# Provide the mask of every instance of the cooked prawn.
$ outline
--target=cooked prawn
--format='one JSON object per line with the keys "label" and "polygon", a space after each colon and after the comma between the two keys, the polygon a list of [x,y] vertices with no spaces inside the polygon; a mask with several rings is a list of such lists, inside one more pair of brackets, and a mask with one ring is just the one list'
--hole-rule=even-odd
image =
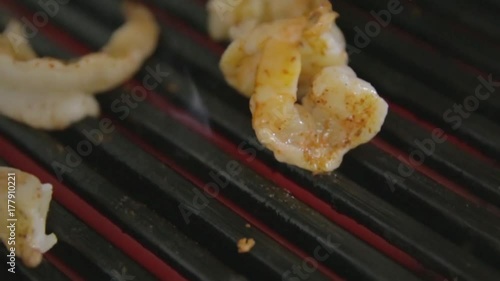
{"label": "cooked prawn", "polygon": [[331,6],[328,1],[327,4],[322,4],[307,17],[300,17],[275,21],[271,23],[263,23],[250,32],[243,38],[238,39],[231,43],[221,58],[220,67],[228,83],[245,96],[250,97],[254,90],[256,68],[261,60],[263,44],[270,38],[282,38],[294,42],[299,47],[302,67],[299,86],[299,97],[303,96],[311,85],[312,77],[326,66],[339,65],[346,65],[348,57],[345,48],[345,40],[342,33],[335,23],[338,14],[331,10]]}
{"label": "cooked prawn", "polygon": [[211,0],[207,3],[208,17],[208,29],[212,38],[216,40],[225,40],[229,39],[233,40],[242,36],[260,24],[277,20],[304,16],[321,5],[330,5],[329,0]]}
{"label": "cooked prawn", "polygon": [[[310,91],[301,99],[301,104],[297,103],[296,89],[300,72],[300,62],[292,62],[299,52],[293,50],[288,44],[269,41],[263,52],[262,62],[257,72],[255,93],[252,95],[250,105],[253,117],[253,127],[260,142],[273,152],[278,161],[292,164],[317,173],[328,172],[337,168],[342,161],[344,154],[353,148],[363,143],[367,142],[379,132],[387,113],[387,104],[377,94],[374,88],[368,83],[358,78],[352,69],[347,66],[333,66],[324,68],[315,77]],[[275,61],[270,60],[271,56]]]}
{"label": "cooked prawn", "polygon": [[221,68],[229,84],[250,98],[250,108],[253,116],[252,125],[260,142],[273,152],[278,161],[289,163],[317,173],[332,171],[339,166],[345,153],[351,149],[370,140],[379,132],[387,113],[387,104],[369,83],[358,78],[352,69],[347,66],[347,56],[342,34],[333,23],[337,15],[326,6],[321,6],[307,17],[298,17],[260,25],[241,38],[234,41],[229,47],[221,60]]}

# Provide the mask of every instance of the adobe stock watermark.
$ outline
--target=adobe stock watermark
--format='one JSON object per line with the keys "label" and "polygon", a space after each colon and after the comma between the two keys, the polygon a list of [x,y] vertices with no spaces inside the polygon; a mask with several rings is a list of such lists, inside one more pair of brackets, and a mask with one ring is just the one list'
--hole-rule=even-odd
{"label": "adobe stock watermark", "polygon": [[[361,53],[361,49],[366,48],[371,43],[372,39],[380,34],[381,30],[389,25],[393,16],[401,13],[405,9],[400,0],[389,0],[385,9],[370,12],[374,19],[366,23],[363,28],[357,27],[359,26],[354,27],[355,35],[353,41],[354,45],[346,43],[346,50],[349,55]],[[224,22],[228,20],[228,13],[232,12],[237,6],[241,4],[243,0],[215,0],[210,4],[212,9],[214,9],[216,14],[220,21]]]}
{"label": "adobe stock watermark", "polygon": [[[117,129],[110,118],[102,118],[99,122],[99,127],[91,130],[83,130],[82,134],[86,137],[76,144],[76,150],[69,146],[64,147],[66,154],[64,163],[57,161],[52,161],[51,166],[59,181],[63,182],[63,174],[70,173],[83,162],[83,158],[91,155],[95,147],[102,144],[105,135],[112,133]],[[148,74],[143,77],[142,84],[134,87],[129,91],[122,93],[119,98],[115,99],[111,104],[111,112],[117,115],[119,120],[124,120],[129,117],[131,110],[136,108],[147,98],[148,92],[153,90],[159,86],[171,73],[163,71],[158,63],[154,69],[147,65],[145,69]]]}
{"label": "adobe stock watermark", "polygon": [[[417,148],[410,152],[407,159],[400,155],[397,157],[400,162],[398,169],[398,176],[387,170],[384,174],[386,181],[393,192],[395,191],[395,184],[404,182],[405,178],[410,177],[415,171],[414,167],[423,165],[427,157],[431,156],[435,151],[437,145],[444,143],[448,139],[443,129],[435,128],[432,132],[431,136],[422,140],[415,140],[414,143]],[[450,125],[453,130],[459,129],[465,119],[469,118],[479,107],[481,102],[486,101],[500,86],[500,82],[494,81],[491,73],[486,78],[482,76],[477,77],[479,82],[475,89],[474,94],[468,96],[459,104],[455,104],[443,113],[443,120]],[[403,161],[409,162],[412,165],[404,165]]]}
{"label": "adobe stock watermark", "polygon": [[372,39],[378,36],[383,28],[387,27],[390,23],[392,19],[393,15],[399,14],[404,10],[404,6],[401,4],[400,0],[388,0],[386,9],[377,12],[372,10],[370,13],[375,19],[366,23],[363,28],[357,27],[359,26],[354,27],[355,34],[353,42],[354,46],[346,43],[346,48],[348,55],[357,54],[361,53],[361,49],[365,48],[371,43]]}
{"label": "adobe stock watermark", "polygon": [[39,0],[38,3],[41,9],[36,12],[32,15],[31,20],[24,16],[19,20],[24,30],[24,34],[18,34],[12,31],[6,33],[7,38],[11,43],[15,50],[27,39],[31,39],[35,37],[38,33],[40,28],[42,28],[49,23],[49,19],[55,17],[59,13],[61,5],[65,5],[69,3],[70,0]]}
{"label": "adobe stock watermark", "polygon": [[328,244],[332,245],[332,247],[328,248],[318,245],[313,251],[313,257],[307,257],[301,261],[303,263],[293,265],[292,268],[286,271],[282,275],[282,281],[300,281],[307,280],[317,269],[319,265],[319,262],[323,262],[327,260],[331,256],[335,249],[338,249],[341,245],[337,243],[331,243],[331,234],[327,238]]}
{"label": "adobe stock watermark", "polygon": [[[197,215],[210,205],[210,200],[218,196],[221,190],[229,186],[231,178],[237,178],[243,170],[242,164],[234,159],[225,164],[224,169],[218,172],[213,170],[209,172],[210,181],[205,184],[201,191],[199,188],[193,187],[194,196],[189,204],[182,203],[178,206],[180,213],[181,213],[186,224],[190,224],[190,218],[193,214]],[[265,149],[258,141],[255,137],[241,142],[238,146],[238,154],[246,157],[242,161],[249,163],[255,160],[257,156],[257,152]],[[208,163],[212,167],[216,167],[216,164]]]}

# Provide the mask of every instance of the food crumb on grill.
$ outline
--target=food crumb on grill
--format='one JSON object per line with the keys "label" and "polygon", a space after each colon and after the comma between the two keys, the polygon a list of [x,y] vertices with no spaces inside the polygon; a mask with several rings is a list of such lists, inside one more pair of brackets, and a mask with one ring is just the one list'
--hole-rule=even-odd
{"label": "food crumb on grill", "polygon": [[251,226],[251,225],[247,223],[245,226],[246,228],[250,228]]}
{"label": "food crumb on grill", "polygon": [[238,247],[238,253],[246,253],[250,251],[255,245],[256,243],[254,239],[250,238],[243,238],[239,240],[237,245]]}

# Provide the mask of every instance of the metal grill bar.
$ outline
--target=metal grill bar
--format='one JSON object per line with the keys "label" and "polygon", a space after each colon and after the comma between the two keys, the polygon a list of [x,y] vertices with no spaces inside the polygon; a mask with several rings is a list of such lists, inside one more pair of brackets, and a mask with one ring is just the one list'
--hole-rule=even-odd
{"label": "metal grill bar", "polygon": [[[153,157],[145,152],[122,136],[116,133],[111,133],[109,142],[101,144],[89,159],[99,169],[103,169],[109,165],[115,168],[106,174],[108,179],[126,188],[133,188],[139,186],[144,188],[129,190],[133,196],[145,202],[159,213],[173,222],[186,234],[201,243],[219,257],[251,278],[263,278],[267,276],[277,278],[296,264],[302,264],[300,259],[261,232],[253,228],[249,230],[244,226],[247,222],[213,199],[206,198],[207,203],[203,204],[204,208],[199,207],[197,188],[176,173],[164,166]],[[236,252],[236,244],[242,237],[250,237],[259,242],[247,255],[241,255]],[[65,139],[81,140],[81,130],[88,130],[95,127],[96,122],[78,124],[80,130],[65,133]],[[315,272],[312,278],[320,280],[324,279],[319,272]],[[189,220],[185,220],[186,212],[190,213]]]}
{"label": "metal grill bar", "polygon": [[82,222],[78,220],[62,207],[58,203],[51,204],[51,212],[48,221],[48,231],[57,233],[59,242],[51,252],[60,257],[86,279],[109,280],[116,278],[116,274],[122,275],[124,273],[131,276],[135,276],[141,280],[156,280],[151,274],[125,255],[119,250],[92,230]]}
{"label": "metal grill bar", "polygon": [[[500,189],[497,187],[500,182],[500,171],[495,164],[467,153],[454,144],[449,142],[441,144],[435,144],[434,151],[426,160],[426,165],[444,174],[449,178],[462,185],[481,198],[494,204],[500,207]],[[386,120],[386,124],[380,136],[398,147],[403,149],[408,154],[420,149],[416,144],[415,140],[424,140],[429,138],[429,132],[417,126],[415,126],[408,120],[399,117],[392,113],[389,113]]]}
{"label": "metal grill bar", "polygon": [[[140,241],[145,244],[152,250],[168,261],[176,265],[188,277],[199,280],[230,280],[236,275],[206,251],[180,233],[177,228],[141,203],[129,196],[123,189],[113,185],[108,181],[84,163],[82,163],[70,172],[65,174],[63,178],[85,198],[121,225],[127,232],[131,233]],[[27,141],[17,143],[30,151],[32,156],[42,161],[46,168],[54,170],[54,163],[67,165],[68,150],[60,148],[65,146],[45,134],[25,128],[17,128],[11,123],[6,120],[1,120],[3,132],[17,139],[23,139]],[[67,227],[63,223],[62,228]]]}
{"label": "metal grill bar", "polygon": [[[296,244],[308,249],[311,256],[318,244],[333,252],[332,257],[326,262],[329,266],[345,276],[356,278],[356,276],[350,276],[350,272],[359,272],[368,271],[367,275],[382,277],[382,272],[376,272],[383,268],[394,266],[383,257],[378,255],[338,227],[332,224],[273,184],[256,174],[246,167],[242,167],[241,173],[228,177],[224,177],[230,184],[227,189],[223,188],[221,193],[228,196],[264,221]],[[143,104],[127,118],[130,125],[138,135],[145,137],[159,149],[175,158],[175,163],[182,163],[206,182],[213,181],[213,175],[227,174],[226,165],[231,162],[232,158],[208,143],[200,141],[199,137],[186,128],[179,126],[179,122],[166,116],[153,107]],[[401,271],[395,267],[390,274],[395,274]],[[335,245],[341,245],[337,249]],[[245,158],[251,157],[246,154]]]}
{"label": "metal grill bar", "polygon": [[[57,178],[49,174],[46,170],[39,166],[26,155],[21,152],[18,148],[4,138],[0,138],[0,156],[9,159],[9,163],[13,166],[38,176],[42,182],[51,182],[54,186],[54,200],[69,210],[76,216],[101,235],[110,243],[118,247],[130,257],[143,266],[162,280],[166,280],[159,272],[168,276],[168,280],[182,281],[187,280],[182,277],[170,267],[160,261],[148,251],[143,249],[136,241],[131,239],[127,234],[122,233],[119,228],[77,196],[64,185],[57,181]],[[72,279],[83,280],[70,270],[64,274],[71,273]],[[54,162],[51,161],[44,164],[51,167]],[[61,263],[57,260],[50,260],[51,263]],[[0,120],[12,122],[1,117]],[[60,146],[58,146],[59,153],[61,151]]]}
{"label": "metal grill bar", "polygon": [[[393,22],[398,25],[411,32],[445,50],[452,53],[471,64],[479,66],[487,72],[492,72],[495,76],[500,75],[500,67],[497,63],[500,59],[500,54],[497,52],[498,48],[498,44],[493,44],[487,40],[481,40],[473,33],[468,33],[458,28],[453,24],[448,22],[424,9],[420,5],[417,1],[408,1],[401,1],[405,7],[401,13],[394,15]],[[383,0],[366,1],[358,0],[351,1],[367,11],[375,10],[376,11],[387,8],[387,2]]]}
{"label": "metal grill bar", "polygon": [[[381,29],[378,35],[370,39],[369,45],[359,51],[368,52],[377,57],[382,57],[385,64],[389,64],[400,72],[410,75],[414,79],[424,83],[437,91],[431,94],[449,98],[455,102],[462,103],[464,99],[474,93],[479,83],[478,74],[463,68],[459,68],[453,58],[444,55],[422,40],[415,38],[399,28],[390,25]],[[338,21],[340,26],[350,42],[354,42],[354,38],[357,33],[355,28],[366,29],[362,23],[372,20],[372,16],[348,2],[340,0],[335,2],[335,7],[343,11]],[[494,94],[489,97],[488,102],[483,102],[476,113],[482,113],[494,120],[498,120],[500,116],[500,95]],[[403,94],[413,94],[418,92],[409,90],[411,86],[408,86],[408,92],[403,91]],[[436,103],[452,104],[444,98],[443,102],[439,101]],[[443,110],[438,118],[442,119]],[[357,56],[356,51],[351,57]]]}
{"label": "metal grill bar", "polygon": [[488,5],[485,1],[480,2],[461,0],[451,1],[453,0],[436,1],[424,0],[420,0],[419,3],[420,4],[427,9],[434,11],[439,15],[443,15],[453,22],[459,22],[464,26],[469,27],[471,32],[478,31],[482,32],[487,37],[494,39],[497,43],[500,42],[500,21],[497,15],[500,10],[500,4],[496,8]]}

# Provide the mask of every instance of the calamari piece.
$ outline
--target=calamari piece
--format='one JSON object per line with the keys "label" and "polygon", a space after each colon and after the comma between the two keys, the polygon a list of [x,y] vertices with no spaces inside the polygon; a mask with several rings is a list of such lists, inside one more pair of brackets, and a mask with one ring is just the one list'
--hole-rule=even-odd
{"label": "calamari piece", "polygon": [[385,101],[378,96],[374,88],[368,83],[358,78],[352,69],[347,66],[347,56],[343,47],[344,41],[339,39],[342,33],[333,32],[335,13],[322,6],[308,16],[282,20],[278,20],[272,23],[259,25],[242,38],[235,40],[226,51],[221,60],[221,68],[229,84],[250,98],[250,108],[253,116],[252,125],[260,142],[274,153],[276,159],[317,173],[330,172],[339,166],[345,153],[351,149],[370,140],[379,132],[386,116],[388,107]]}
{"label": "calamari piece", "polygon": [[28,40],[24,34],[24,30],[21,24],[16,21],[11,21],[8,25],[3,32],[3,35],[0,35],[0,55],[9,55],[13,57],[18,60],[29,60],[38,57],[30,45]]}
{"label": "calamari piece", "polygon": [[97,93],[113,89],[131,77],[137,72],[147,57],[151,55],[155,49],[159,38],[159,28],[152,13],[145,7],[139,3],[126,2],[124,9],[127,20],[124,25],[114,32],[108,43],[99,52],[86,55],[73,62],[65,62],[52,58],[35,58],[34,54],[26,40],[18,39],[25,37],[19,27],[19,23],[12,22],[0,37],[0,113],[20,122],[25,123],[35,128],[46,129],[62,129],[87,116],[97,116],[99,112],[98,104],[93,95]]}
{"label": "calamari piece", "polygon": [[229,39],[233,40],[242,36],[261,23],[271,22],[275,20],[297,17],[305,15],[321,5],[331,5],[327,0],[211,0],[207,3],[208,17],[208,27],[209,33],[214,40],[225,40]]}
{"label": "calamari piece", "polygon": [[[57,238],[54,234],[46,235],[45,230],[46,220],[52,195],[52,184],[41,184],[40,180],[34,176],[16,169],[0,166],[0,238],[10,252],[10,248],[15,248],[16,257],[20,258],[27,267],[35,267],[39,265],[42,259],[42,254],[51,249],[57,242]],[[9,173],[15,174],[15,177],[9,176]],[[17,221],[8,221],[8,219],[17,219]],[[15,229],[13,229],[11,224],[14,224]]]}
{"label": "calamari piece", "polygon": [[299,97],[303,96],[311,86],[312,79],[323,67],[337,65],[346,65],[348,58],[345,48],[345,40],[342,33],[335,23],[338,14],[331,10],[331,5],[328,3],[320,5],[307,16],[275,21],[271,23],[265,23],[258,26],[244,37],[236,40],[231,43],[221,58],[220,67],[228,83],[248,98],[254,93],[255,75],[258,65],[262,59],[262,51],[264,43],[270,38],[280,38],[293,42],[299,47],[301,62],[301,71],[299,87]]}

